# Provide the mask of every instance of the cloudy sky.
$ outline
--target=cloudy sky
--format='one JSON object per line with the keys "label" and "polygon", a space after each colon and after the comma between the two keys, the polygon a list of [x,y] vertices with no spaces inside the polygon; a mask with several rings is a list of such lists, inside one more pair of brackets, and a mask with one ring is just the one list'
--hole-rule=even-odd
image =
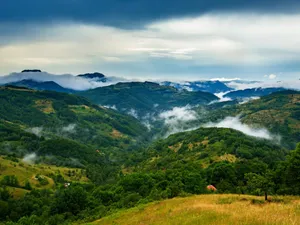
{"label": "cloudy sky", "polygon": [[230,0],[93,0],[2,0],[0,10],[0,75],[4,75],[29,68],[36,68],[56,74],[69,73],[75,74],[98,71],[111,76],[152,78],[205,79],[220,77],[230,78],[237,77],[244,79],[267,80],[300,79],[300,4],[298,0],[254,0],[250,1]]}

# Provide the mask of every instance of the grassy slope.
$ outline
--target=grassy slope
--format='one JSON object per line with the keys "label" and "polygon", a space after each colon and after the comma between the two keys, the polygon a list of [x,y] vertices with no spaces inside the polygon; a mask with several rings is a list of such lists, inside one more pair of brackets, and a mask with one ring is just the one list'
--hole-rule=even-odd
{"label": "grassy slope", "polygon": [[140,206],[127,210],[125,210],[91,223],[85,225],[151,225],[169,225],[194,224],[209,225],[213,224],[232,225],[267,225],[276,224],[281,225],[300,224],[300,199],[296,197],[284,197],[285,203],[274,203],[252,204],[250,200],[255,199],[262,200],[262,197],[258,197],[242,195],[202,195],[183,198],[178,198],[147,204],[149,205]]}
{"label": "grassy slope", "polygon": [[[18,179],[20,185],[24,187],[25,181],[29,181],[32,187],[32,188],[53,189],[54,187],[54,182],[52,178],[51,179],[51,174],[61,174],[66,181],[75,182],[79,182],[84,183],[89,182],[88,178],[84,174],[83,170],[77,168],[59,167],[51,165],[36,164],[32,165],[21,161],[17,162],[12,161],[0,156],[0,181],[5,176],[10,176],[15,175]],[[10,187],[9,189],[13,194],[14,197],[19,197],[28,191],[21,188],[14,188]],[[44,186],[40,186],[38,181],[34,178],[37,174],[41,175],[49,181],[49,184]],[[68,176],[68,171],[75,171],[74,175]]]}

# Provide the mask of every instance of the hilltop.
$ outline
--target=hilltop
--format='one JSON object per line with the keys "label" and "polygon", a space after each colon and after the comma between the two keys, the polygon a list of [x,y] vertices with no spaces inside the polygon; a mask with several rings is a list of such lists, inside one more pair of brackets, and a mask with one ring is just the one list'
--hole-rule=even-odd
{"label": "hilltop", "polygon": [[176,198],[159,202],[156,202],[145,205],[141,205],[134,208],[116,213],[91,223],[85,223],[85,225],[112,225],[116,224],[121,225],[138,225],[142,224],[147,225],[170,225],[193,224],[209,225],[214,224],[233,225],[265,225],[269,224],[278,225],[282,225],[299,224],[300,216],[298,209],[300,205],[300,198],[280,197],[274,198],[274,203],[264,203],[262,198],[244,195],[227,195],[205,195],[193,196],[185,198]]}
{"label": "hilltop", "polygon": [[227,102],[214,104],[206,106],[202,106],[193,109],[198,112],[200,118],[198,124],[202,124],[208,121],[218,122],[229,116],[234,117],[239,117],[241,122],[246,124],[254,128],[266,128],[273,134],[281,137],[281,144],[288,148],[293,149],[300,140],[300,119],[299,115],[300,109],[300,92],[288,90],[273,93],[255,100],[251,100],[243,104],[236,104],[236,102]]}
{"label": "hilltop", "polygon": [[276,92],[284,91],[286,89],[282,88],[252,88],[250,89],[240,90],[232,91],[224,95],[223,97],[227,97],[233,99],[238,99],[249,98],[265,96],[273,93]]}

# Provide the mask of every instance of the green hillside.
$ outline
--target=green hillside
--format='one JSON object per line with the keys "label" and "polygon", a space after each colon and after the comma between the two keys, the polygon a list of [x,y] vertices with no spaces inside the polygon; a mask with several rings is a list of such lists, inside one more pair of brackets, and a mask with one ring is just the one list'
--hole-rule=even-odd
{"label": "green hillside", "polygon": [[115,85],[108,86],[94,89],[79,93],[81,95],[89,99],[94,103],[103,105],[114,106],[120,111],[127,112],[133,109],[137,112],[138,116],[145,116],[147,113],[158,112],[162,110],[166,110],[171,109],[176,106],[196,105],[207,104],[211,101],[219,99],[211,93],[203,92],[189,92],[185,90],[179,91],[173,87],[161,86],[155,83],[147,82],[142,83],[138,82],[132,82],[130,83],[119,83]]}
{"label": "green hillside", "polygon": [[[288,151],[269,141],[255,138],[247,136],[240,132],[234,130],[223,128],[201,128],[194,131],[179,133],[170,136],[166,139],[158,141],[143,151],[136,152],[135,155],[128,164],[125,171],[138,172],[142,171],[147,172],[167,171],[171,173],[177,173],[177,188],[182,187],[185,191],[186,176],[193,171],[197,174],[199,181],[202,177],[204,183],[209,183],[214,185],[220,191],[232,190],[230,192],[238,192],[244,190],[246,186],[245,174],[251,172],[260,173],[264,173],[269,169],[274,169],[278,163],[284,160]],[[136,164],[137,160],[141,163]]]}
{"label": "green hillside", "polygon": [[[207,189],[208,184],[215,186],[219,194],[230,193],[239,194],[246,197],[227,196],[223,199],[208,196],[201,199],[207,207],[217,210],[227,204],[233,207],[224,212],[214,211],[213,217],[203,213],[203,220],[212,223],[223,222],[214,218],[228,218],[234,220],[228,212],[247,205],[254,211],[258,205],[264,206],[266,215],[276,212],[278,207],[266,207],[268,203],[258,198],[246,196],[245,194],[258,195],[300,195],[299,181],[300,143],[295,151],[289,151],[291,144],[287,148],[271,141],[251,137],[235,130],[224,128],[201,128],[196,130],[174,134],[165,139],[153,140],[152,135],[137,119],[94,104],[83,98],[74,95],[45,91],[39,91],[11,86],[0,88],[0,221],[5,221],[9,224],[82,224],[94,221],[100,224],[125,224],[130,221],[139,224],[143,215],[137,214],[137,220],[123,220],[118,217],[126,218],[132,216],[126,209],[134,207],[148,211],[148,203],[169,199],[165,203],[185,204],[183,198],[178,202],[175,197],[212,193]],[[229,115],[234,116],[242,113],[241,120],[250,124],[254,121],[255,114],[263,110],[275,110],[273,117],[280,129],[292,128],[281,135],[296,134],[298,128],[292,125],[298,122],[298,92],[284,92],[242,105],[207,105],[197,109],[206,111],[205,115],[199,118],[198,123],[217,121]],[[156,98],[162,102],[169,98],[170,107],[176,106],[169,96],[180,95],[184,106],[191,96],[186,92],[167,95],[165,90],[159,95],[169,97]],[[251,216],[249,224],[270,223],[274,221]],[[256,125],[269,127],[263,117],[265,113],[259,113]],[[293,203],[285,208],[279,207],[282,214],[297,207]],[[245,212],[241,212],[238,216],[233,216],[243,222]],[[177,222],[182,222],[183,218],[174,214]],[[298,139],[291,135],[290,143],[294,143]],[[153,89],[162,87],[144,83]],[[164,213],[166,221],[175,222]],[[193,217],[193,212],[188,211],[184,215]],[[287,222],[278,217],[278,224]],[[290,219],[297,220],[297,214],[293,215]],[[277,203],[286,200],[278,199],[272,202]],[[196,215],[195,220],[185,220],[191,223],[197,221]],[[197,102],[204,100],[193,96]],[[288,121],[280,124],[282,118]],[[132,102],[123,102],[129,106]],[[159,217],[154,213],[153,218]]]}
{"label": "green hillside", "polygon": [[0,153],[6,153],[13,152],[21,156],[28,152],[36,152],[41,155],[54,155],[59,157],[79,159],[79,161],[84,162],[95,161],[99,155],[108,153],[107,157],[115,158],[114,152],[121,152],[138,144],[142,144],[147,131],[135,118],[129,116],[125,116],[111,110],[97,106],[80,97],[72,95],[60,93],[44,91],[36,91],[24,88],[6,87],[0,88],[0,112],[1,116],[0,125],[1,139],[0,148]]}
{"label": "green hillside", "polygon": [[[240,116],[242,122],[257,128],[262,127],[267,128],[271,133],[280,135],[282,144],[291,149],[295,147],[296,143],[300,142],[300,91],[283,91],[281,92],[277,92],[267,96],[265,96],[257,100],[253,100],[244,104],[233,104],[235,105],[227,104],[213,105],[202,107],[198,107],[196,110],[201,116],[198,123],[205,123],[208,121],[219,121],[227,116]],[[204,115],[203,116],[203,111],[210,111]]]}
{"label": "green hillside", "polygon": [[143,153],[148,154],[144,157],[148,160],[145,164],[146,168],[153,169],[171,168],[182,162],[189,162],[198,163],[200,167],[204,167],[205,168],[215,162],[227,161],[233,163],[247,160],[258,159],[267,164],[283,160],[286,153],[284,149],[270,141],[254,138],[235,130],[224,128],[201,128],[196,130],[174,134],[165,139],[156,142]]}

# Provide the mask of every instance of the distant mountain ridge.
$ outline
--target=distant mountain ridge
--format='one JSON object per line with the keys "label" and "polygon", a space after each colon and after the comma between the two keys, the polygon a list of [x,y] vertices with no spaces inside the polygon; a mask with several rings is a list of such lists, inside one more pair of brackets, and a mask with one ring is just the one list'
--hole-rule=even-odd
{"label": "distant mountain ridge", "polygon": [[275,92],[283,91],[287,89],[284,88],[250,88],[252,89],[239,90],[230,92],[224,95],[223,97],[227,97],[233,99],[240,99],[254,97],[258,97],[265,96],[271,94]]}
{"label": "distant mountain ridge", "polygon": [[161,84],[166,86],[170,86],[174,87],[179,90],[183,90],[184,89],[190,91],[203,91],[207,92],[214,93],[226,92],[234,90],[226,85],[226,84],[222,82],[217,80],[218,81],[192,81],[180,83],[173,82],[167,81],[162,82]]}
{"label": "distant mountain ridge", "polygon": [[20,87],[24,87],[37,90],[44,90],[60,92],[68,93],[72,93],[76,92],[74,90],[65,88],[59,85],[53,81],[49,81],[41,82],[30,79],[26,79],[28,80],[23,80],[16,82],[8,83],[7,85],[17,86]]}
{"label": "distant mountain ridge", "polygon": [[31,72],[43,72],[41,70],[37,69],[26,69],[22,71],[22,73]]}
{"label": "distant mountain ridge", "polygon": [[95,73],[87,73],[78,75],[76,76],[88,79],[92,79],[99,82],[106,82],[107,80],[106,76],[104,74],[97,72],[93,72]]}
{"label": "distant mountain ridge", "polygon": [[199,92],[189,92],[185,90],[178,90],[174,87],[164,86],[151,82],[132,82],[128,83],[120,83],[113,85],[102,87],[78,93],[96,104],[112,106],[116,107],[119,110],[125,112],[131,110],[135,110],[144,117],[148,113],[157,112],[161,110],[168,110],[174,107],[182,107],[188,105],[198,105],[207,104],[214,100],[218,100],[218,97],[210,93],[198,91]]}

